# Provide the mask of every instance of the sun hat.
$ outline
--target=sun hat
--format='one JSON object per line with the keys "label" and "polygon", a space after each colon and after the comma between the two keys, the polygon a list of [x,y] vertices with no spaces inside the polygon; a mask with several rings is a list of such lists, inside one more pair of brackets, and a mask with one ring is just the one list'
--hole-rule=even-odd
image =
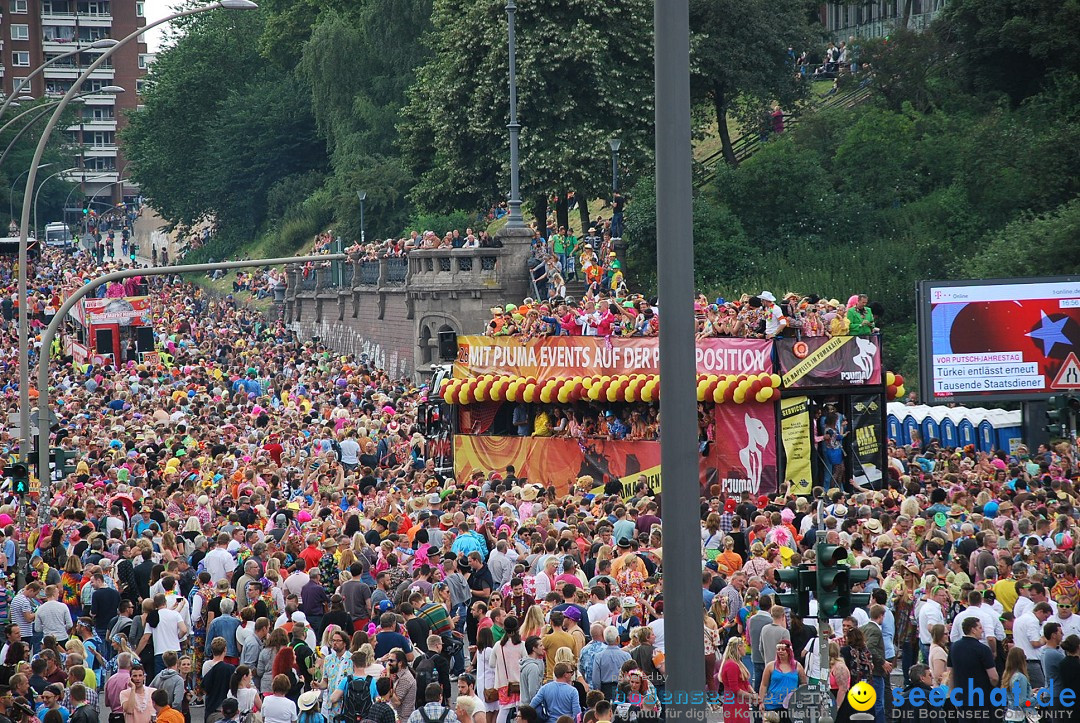
{"label": "sun hat", "polygon": [[298,699],[298,706],[301,711],[308,711],[315,707],[315,705],[319,703],[320,697],[320,692],[313,690],[301,694]]}

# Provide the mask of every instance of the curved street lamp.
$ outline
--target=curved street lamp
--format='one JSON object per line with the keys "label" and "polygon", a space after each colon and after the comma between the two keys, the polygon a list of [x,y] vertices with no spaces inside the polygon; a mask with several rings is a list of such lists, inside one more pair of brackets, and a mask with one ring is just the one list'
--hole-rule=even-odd
{"label": "curved street lamp", "polygon": [[[31,198],[24,193],[20,225],[20,236],[18,270],[18,284],[19,312],[18,319],[19,341],[19,369],[20,459],[29,461],[31,441],[29,387],[29,343],[27,305],[27,227],[30,221]],[[258,5],[250,0],[219,0],[213,3],[176,12],[139,28],[106,49],[73,83],[58,104],[40,138],[31,164],[27,184],[29,188],[35,183],[37,171],[50,135],[57,125],[64,110],[78,92],[83,82],[120,48],[136,39],[152,28],[177,19],[218,9],[243,10],[257,9]],[[41,444],[48,446],[47,437]],[[43,349],[41,353],[48,354],[48,349]]]}
{"label": "curved street lamp", "polygon": [[34,192],[33,204],[34,226],[34,237],[40,239],[37,234],[39,229],[37,207],[38,209],[38,202],[42,188],[52,179],[65,174],[77,173],[78,168],[66,169],[52,174],[39,184],[37,188]]}
{"label": "curved street lamp", "polygon": [[[11,141],[0,156],[0,167],[2,167],[4,161],[20,137],[35,123],[51,109],[58,105],[60,101],[53,101],[53,102],[31,108],[28,112],[38,111],[37,115],[30,119]],[[82,94],[73,98],[72,102],[83,103],[86,94]],[[0,129],[0,133],[13,121],[27,113],[23,113]],[[9,216],[13,214],[9,210]]]}
{"label": "curved street lamp", "polygon": [[[9,216],[13,221],[12,199],[15,187],[21,178],[28,173],[28,170],[19,174],[13,182],[9,190]],[[43,168],[50,167],[55,164],[45,164],[40,167]]]}
{"label": "curved street lamp", "polygon": [[30,85],[30,81],[50,66],[61,60],[77,55],[88,50],[109,49],[119,45],[117,40],[106,38],[94,42],[86,46],[79,47],[59,55],[41,64],[28,75],[20,79],[19,83],[15,85],[11,93],[0,107],[0,118],[4,114],[19,94]]}

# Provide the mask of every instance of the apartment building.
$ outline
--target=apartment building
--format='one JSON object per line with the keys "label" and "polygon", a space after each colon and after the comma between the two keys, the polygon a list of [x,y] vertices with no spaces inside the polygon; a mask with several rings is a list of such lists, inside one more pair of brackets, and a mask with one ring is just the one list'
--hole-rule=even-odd
{"label": "apartment building", "polygon": [[[57,56],[104,38],[120,39],[146,25],[142,0],[0,0],[0,73],[5,98],[34,69]],[[118,49],[82,86],[82,92],[90,91],[81,105],[76,107],[79,122],[64,129],[68,141],[78,148],[78,174],[72,180],[81,181],[85,195],[103,203],[115,203],[138,195],[138,188],[126,178],[125,161],[117,143],[118,132],[125,124],[125,113],[137,108],[144,75],[153,58],[142,37]],[[34,97],[60,98],[78,77],[104,50],[88,49],[50,66],[32,80],[22,94]],[[91,92],[109,85],[121,86],[125,92],[116,96]]]}

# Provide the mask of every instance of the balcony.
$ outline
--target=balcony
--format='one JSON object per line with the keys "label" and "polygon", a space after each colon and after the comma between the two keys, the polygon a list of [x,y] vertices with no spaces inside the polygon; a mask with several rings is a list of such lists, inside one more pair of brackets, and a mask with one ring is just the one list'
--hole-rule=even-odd
{"label": "balcony", "polygon": [[82,119],[81,124],[74,125],[66,127],[65,130],[71,132],[78,132],[80,129],[86,132],[97,131],[116,131],[117,127],[117,122],[115,117],[111,118],[102,118],[98,119],[90,118]]}
{"label": "balcony", "polygon": [[[81,70],[77,67],[55,66],[50,66],[43,71],[43,74],[46,79],[69,80],[75,81],[81,74],[85,68]],[[115,77],[115,68],[109,68],[101,67],[91,73],[90,79],[97,79],[107,81],[111,83]]]}
{"label": "balcony", "polygon": [[53,13],[43,8],[41,16],[43,25],[64,26],[73,26],[77,23],[83,27],[94,26],[109,26],[112,22],[111,12],[85,13],[75,13],[66,11]]}
{"label": "balcony", "polygon": [[117,154],[117,146],[116,143],[104,145],[86,145],[81,150],[81,155],[88,157],[115,157]]}

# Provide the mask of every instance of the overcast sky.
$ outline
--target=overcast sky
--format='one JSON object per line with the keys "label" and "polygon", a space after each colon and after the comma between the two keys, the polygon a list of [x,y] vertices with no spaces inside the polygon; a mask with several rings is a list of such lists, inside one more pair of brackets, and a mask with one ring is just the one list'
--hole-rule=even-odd
{"label": "overcast sky", "polygon": [[[145,10],[148,24],[167,15],[172,11],[170,6],[176,3],[172,0],[146,0]],[[165,29],[169,25],[164,25],[153,29],[148,32],[147,42],[151,53],[159,50],[162,37]]]}

